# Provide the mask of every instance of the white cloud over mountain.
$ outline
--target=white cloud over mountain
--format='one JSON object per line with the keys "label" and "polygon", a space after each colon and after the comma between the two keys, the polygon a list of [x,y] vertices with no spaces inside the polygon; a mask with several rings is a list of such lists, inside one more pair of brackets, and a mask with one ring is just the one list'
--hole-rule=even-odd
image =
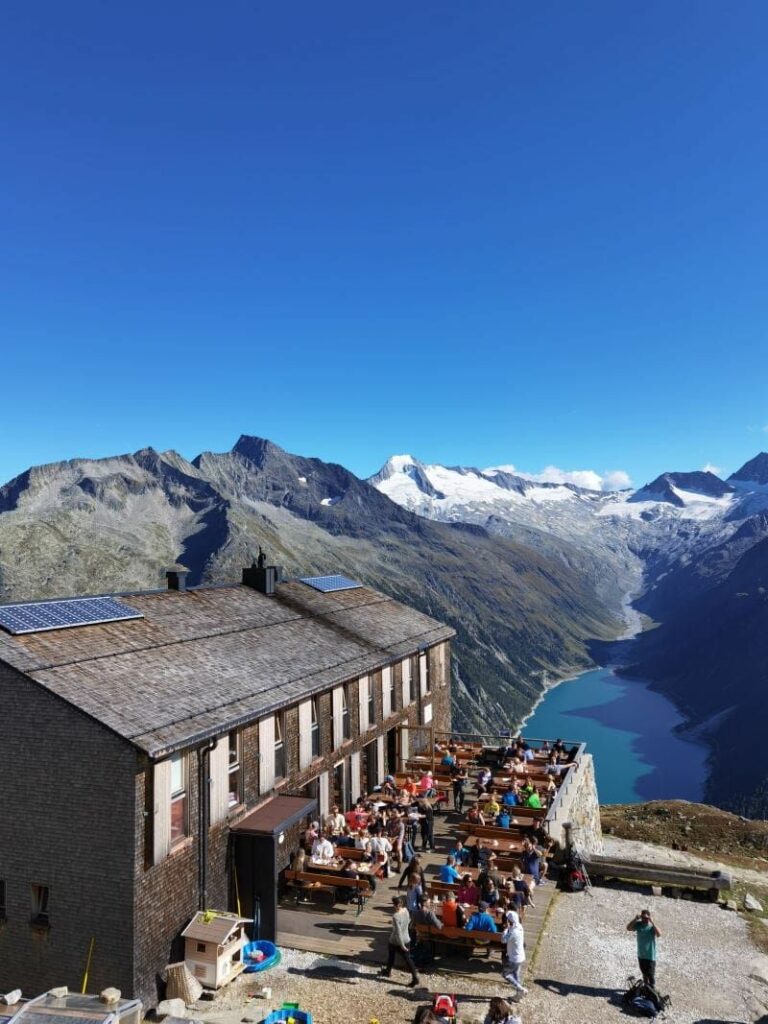
{"label": "white cloud over mountain", "polygon": [[552,465],[545,467],[540,473],[530,473],[519,470],[512,464],[493,467],[485,472],[495,470],[510,473],[535,482],[548,483],[569,483],[584,488],[600,491],[610,491],[623,489],[631,486],[631,478],[624,470],[613,470],[602,473],[589,469],[568,471]]}
{"label": "white cloud over mountain", "polygon": [[714,464],[707,462],[702,468],[702,472],[709,472],[715,475],[719,476],[722,472],[722,468]]}

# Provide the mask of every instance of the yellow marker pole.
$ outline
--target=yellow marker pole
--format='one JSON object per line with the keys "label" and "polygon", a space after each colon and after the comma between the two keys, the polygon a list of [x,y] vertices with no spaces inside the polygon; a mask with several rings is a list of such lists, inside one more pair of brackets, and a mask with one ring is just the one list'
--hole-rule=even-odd
{"label": "yellow marker pole", "polygon": [[95,937],[92,937],[90,941],[86,966],[83,978],[81,994],[86,994],[89,974],[95,942]]}
{"label": "yellow marker pole", "polygon": [[239,888],[237,875],[236,868],[233,867],[233,874],[234,880],[237,910],[238,916],[242,917],[241,907],[239,893]]}

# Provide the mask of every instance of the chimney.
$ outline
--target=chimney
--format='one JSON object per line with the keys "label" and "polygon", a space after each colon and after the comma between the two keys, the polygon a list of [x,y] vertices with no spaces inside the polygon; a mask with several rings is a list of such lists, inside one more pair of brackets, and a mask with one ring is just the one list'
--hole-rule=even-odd
{"label": "chimney", "polygon": [[170,591],[186,591],[186,580],[189,570],[183,566],[179,565],[171,569],[166,571],[167,589]]}
{"label": "chimney", "polygon": [[242,583],[268,596],[274,596],[276,584],[282,581],[282,566],[266,565],[266,556],[259,546],[259,556],[250,567],[244,568],[242,572]]}

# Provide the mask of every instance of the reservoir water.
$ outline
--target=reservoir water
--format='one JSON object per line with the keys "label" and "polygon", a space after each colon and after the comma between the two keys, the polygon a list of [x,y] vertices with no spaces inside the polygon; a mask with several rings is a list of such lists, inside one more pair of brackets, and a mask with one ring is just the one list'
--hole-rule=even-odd
{"label": "reservoir water", "polygon": [[645,682],[617,677],[610,668],[601,668],[586,673],[551,688],[522,729],[525,736],[583,741],[594,756],[600,803],[629,803],[647,800],[676,798],[697,801],[701,799],[706,778],[707,747],[684,738],[673,730],[683,720],[673,705],[663,696],[650,690]]}

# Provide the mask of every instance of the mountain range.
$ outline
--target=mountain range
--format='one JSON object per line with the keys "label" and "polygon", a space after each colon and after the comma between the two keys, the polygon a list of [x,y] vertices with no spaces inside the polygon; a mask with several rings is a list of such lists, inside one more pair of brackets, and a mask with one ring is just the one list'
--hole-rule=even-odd
{"label": "mountain range", "polygon": [[655,627],[642,632],[623,652],[615,648],[612,654],[625,660],[621,673],[649,680],[673,699],[684,713],[692,733],[708,740],[711,746],[707,800],[746,814],[765,816],[768,809],[768,768],[756,752],[762,748],[768,717],[761,709],[768,670],[768,454],[760,453],[725,480],[708,471],[665,472],[639,489],[610,493],[586,490],[571,484],[541,483],[496,468],[488,469],[426,465],[408,456],[393,456],[371,480],[377,487],[401,505],[435,520],[469,522],[497,535],[512,537],[553,560],[561,558],[586,577],[610,612],[624,612],[630,634],[644,622]]}
{"label": "mountain range", "polygon": [[427,465],[409,456],[394,456],[367,481],[338,465],[287,453],[268,440],[243,435],[229,453],[204,452],[190,462],[174,451],[145,450],[104,459],[79,459],[32,468],[0,488],[0,601],[156,588],[166,568],[179,561],[189,567],[191,584],[237,579],[260,545],[291,575],[344,572],[451,624],[457,629],[454,716],[456,728],[481,732],[519,721],[540,694],[547,674],[560,677],[591,666],[612,638],[637,633],[642,622],[656,625],[630,643],[625,673],[649,679],[678,703],[689,721],[713,746],[707,798],[745,813],[764,814],[768,803],[768,769],[744,752],[760,750],[766,716],[757,713],[767,667],[768,455],[761,453],[724,481],[709,472],[666,472],[639,489],[607,493],[565,483],[542,483],[503,467],[484,469]]}

